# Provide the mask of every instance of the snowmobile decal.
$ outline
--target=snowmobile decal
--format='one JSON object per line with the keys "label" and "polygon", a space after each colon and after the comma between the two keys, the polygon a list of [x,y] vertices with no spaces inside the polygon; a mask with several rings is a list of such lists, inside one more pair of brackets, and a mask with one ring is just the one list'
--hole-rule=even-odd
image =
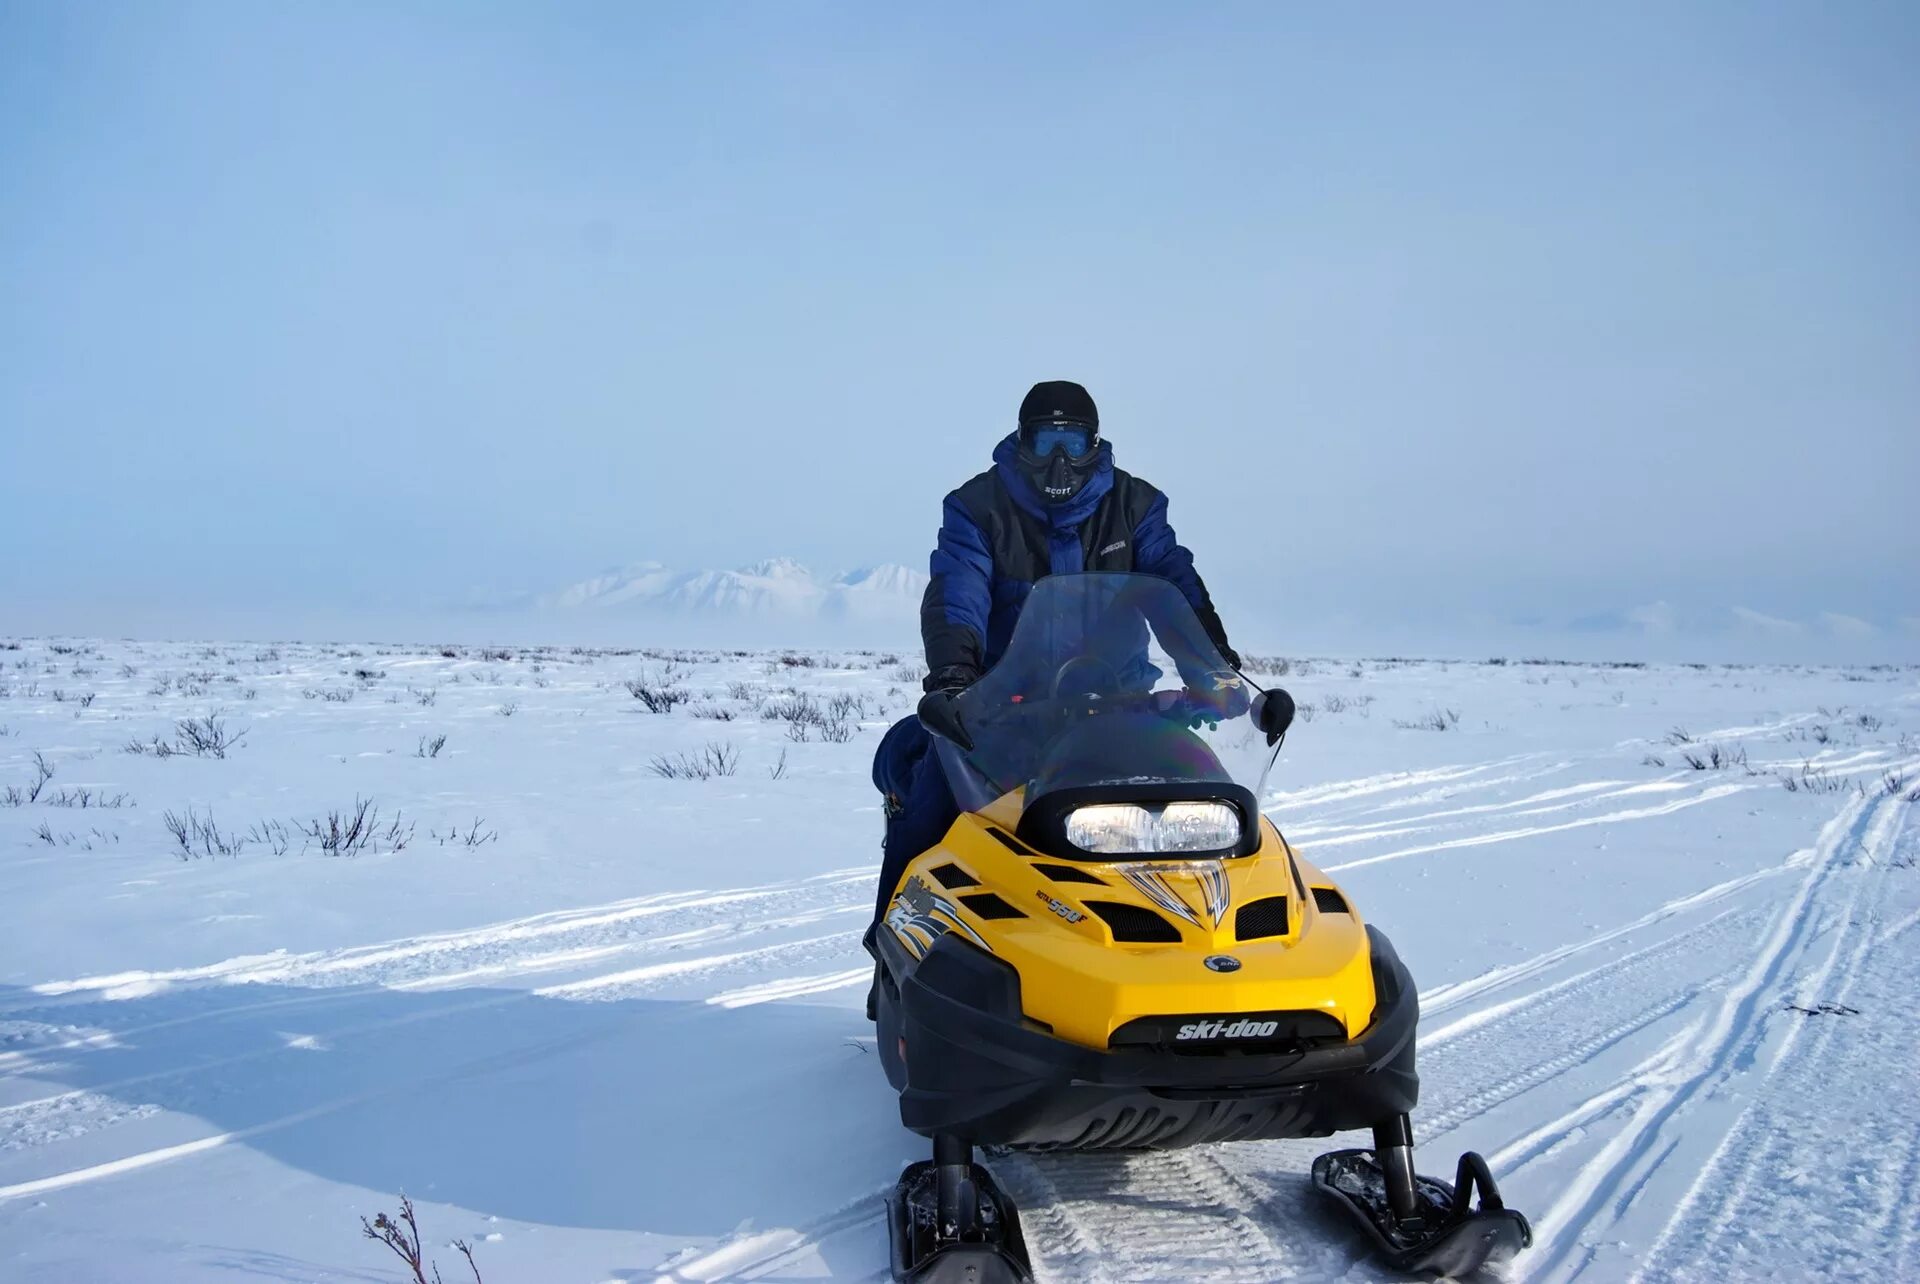
{"label": "snowmobile decal", "polygon": [[1278,1029],[1278,1022],[1253,1019],[1242,1019],[1230,1021],[1220,1018],[1181,1025],[1174,1036],[1177,1041],[1250,1039],[1274,1036]]}
{"label": "snowmobile decal", "polygon": [[1209,862],[1197,871],[1197,878],[1206,897],[1208,911],[1215,928],[1221,925],[1231,904],[1231,885],[1223,865],[1218,862]]}
{"label": "snowmobile decal", "polygon": [[1085,914],[1052,897],[1043,890],[1036,892],[1038,899],[1054,913],[1070,924],[1077,924],[1086,918]]}
{"label": "snowmobile decal", "polygon": [[1223,865],[1217,861],[1123,863],[1115,867],[1132,886],[1160,907],[1199,927],[1203,926],[1196,912],[1167,880],[1166,874],[1177,873],[1192,877],[1199,885],[1212,926],[1218,928],[1225,919],[1232,900],[1231,885]]}
{"label": "snowmobile decal", "polygon": [[954,906],[938,895],[924,879],[915,874],[905,885],[890,904],[885,921],[915,960],[922,957],[938,937],[957,928],[984,950],[991,953],[991,947],[960,915]]}
{"label": "snowmobile decal", "polygon": [[1156,905],[1197,927],[1202,926],[1197,913],[1167,881],[1163,875],[1152,867],[1122,866],[1119,870],[1132,886]]}

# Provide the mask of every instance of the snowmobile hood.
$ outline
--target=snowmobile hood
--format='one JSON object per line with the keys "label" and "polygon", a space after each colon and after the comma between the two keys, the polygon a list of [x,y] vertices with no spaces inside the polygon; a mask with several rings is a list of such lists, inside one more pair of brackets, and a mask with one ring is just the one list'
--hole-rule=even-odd
{"label": "snowmobile hood", "polygon": [[1264,1039],[1290,1040],[1298,1032],[1281,1022],[1312,1016],[1334,1040],[1357,1038],[1375,1018],[1378,1003],[1367,928],[1333,882],[1291,850],[1269,821],[1261,820],[1261,847],[1249,856],[1216,860],[1156,859],[1067,862],[1033,849],[1001,826],[1017,804],[1009,797],[980,813],[963,814],[938,845],[910,864],[879,927],[916,961],[950,931],[1017,974],[1013,1015],[1042,1023],[1054,1039],[1105,1052],[1139,1038],[1193,1051],[1265,1050]]}
{"label": "snowmobile hood", "polygon": [[1019,434],[1016,430],[997,444],[992,456],[997,472],[1011,497],[1019,508],[1053,530],[1072,529],[1087,520],[1112,488],[1114,465],[1111,443],[1103,440],[1096,446],[1091,476],[1070,499],[1058,504],[1050,504],[1040,492],[1032,476],[1021,464]]}

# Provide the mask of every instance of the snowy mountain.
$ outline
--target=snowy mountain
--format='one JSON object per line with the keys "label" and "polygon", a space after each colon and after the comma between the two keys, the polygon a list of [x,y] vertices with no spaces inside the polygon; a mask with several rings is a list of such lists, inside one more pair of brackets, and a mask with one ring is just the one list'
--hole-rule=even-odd
{"label": "snowy mountain", "polygon": [[911,628],[929,577],[923,572],[892,563],[860,568],[826,579],[790,558],[773,558],[729,570],[675,571],[652,561],[596,575],[558,590],[508,604],[544,612],[616,615],[683,621],[753,621],[800,626],[832,622]]}
{"label": "snowy mountain", "polygon": [[610,572],[579,582],[555,593],[538,598],[533,604],[550,609],[568,609],[591,606],[608,607],[627,602],[653,600],[673,585],[678,575],[660,564],[651,562],[639,564],[624,571]]}

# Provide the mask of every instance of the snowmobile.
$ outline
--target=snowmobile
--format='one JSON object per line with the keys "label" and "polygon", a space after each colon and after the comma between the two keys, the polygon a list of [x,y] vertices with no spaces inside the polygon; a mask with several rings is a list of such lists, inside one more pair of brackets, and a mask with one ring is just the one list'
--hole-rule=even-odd
{"label": "snowmobile", "polygon": [[1034,586],[1000,661],[960,696],[929,695],[919,712],[961,811],[942,841],[909,863],[865,942],[877,961],[871,1008],[880,1060],[899,1098],[902,1123],[932,1140],[932,1159],[909,1165],[887,1200],[893,1278],[915,1284],[1020,1284],[1033,1276],[1016,1206],[974,1155],[977,1146],[1050,1150],[1178,1147],[1219,1141],[1313,1137],[1370,1128],[1373,1146],[1326,1153],[1312,1164],[1311,1183],[1357,1223],[1392,1268],[1459,1276],[1512,1257],[1532,1241],[1525,1216],[1505,1207],[1483,1159],[1462,1155],[1452,1184],[1415,1173],[1409,1116],[1416,1103],[1417,990],[1385,933],[1363,921],[1343,890],[1294,851],[1257,805],[1295,708],[1284,690],[1260,691],[1218,652],[1180,591],[1165,580],[1133,573],[1045,577]]}

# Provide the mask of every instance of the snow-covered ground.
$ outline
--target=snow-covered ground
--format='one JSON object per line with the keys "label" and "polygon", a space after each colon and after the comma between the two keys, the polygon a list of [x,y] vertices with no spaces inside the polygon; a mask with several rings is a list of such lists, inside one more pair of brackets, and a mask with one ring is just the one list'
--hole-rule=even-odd
{"label": "snow-covered ground", "polygon": [[[861,1010],[869,968],[856,940],[871,902],[880,820],[866,768],[880,732],[918,693],[910,656],[535,651],[20,641],[0,648],[0,793],[0,918],[0,1279],[18,1281],[396,1280],[399,1266],[358,1224],[409,1192],[446,1279],[465,1278],[452,1239],[468,1239],[487,1282],[884,1279],[879,1193],[924,1144],[900,1128]],[[1446,1176],[1459,1149],[1480,1148],[1538,1233],[1516,1274],[1539,1279],[1920,1278],[1920,823],[1920,669],[1653,668],[1311,660],[1281,678],[1306,706],[1264,801],[1271,817],[1393,937],[1423,987],[1421,1166]],[[1106,1156],[996,1157],[1047,1281],[1373,1279],[1359,1242],[1307,1199],[1306,1163],[1343,1139]],[[314,836],[362,800],[378,815],[363,851],[329,855]],[[155,753],[196,730],[241,737],[225,754]],[[651,713],[627,682],[688,691],[691,701]],[[733,775],[663,777],[682,757],[731,761]],[[801,696],[820,712],[797,726],[762,711]]]}

